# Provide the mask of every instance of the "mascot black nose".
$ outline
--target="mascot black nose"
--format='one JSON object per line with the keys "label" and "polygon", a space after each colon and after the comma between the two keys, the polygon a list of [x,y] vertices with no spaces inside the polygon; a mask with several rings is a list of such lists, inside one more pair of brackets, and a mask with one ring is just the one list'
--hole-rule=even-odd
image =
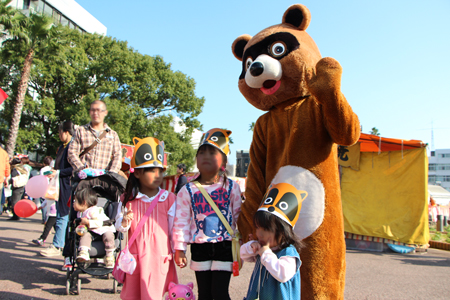
{"label": "mascot black nose", "polygon": [[255,77],[261,75],[263,73],[264,69],[264,65],[260,62],[255,62],[251,65],[250,70],[251,75]]}

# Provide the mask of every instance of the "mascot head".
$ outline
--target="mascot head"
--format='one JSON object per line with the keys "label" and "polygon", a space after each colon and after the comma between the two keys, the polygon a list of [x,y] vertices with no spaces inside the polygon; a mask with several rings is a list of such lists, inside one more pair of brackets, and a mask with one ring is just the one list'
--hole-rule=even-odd
{"label": "mascot head", "polygon": [[140,168],[159,167],[165,169],[166,165],[164,159],[164,142],[152,137],[141,139],[134,137],[133,139],[134,147],[134,151],[133,156],[131,160],[131,168]]}
{"label": "mascot head", "polygon": [[261,110],[269,110],[274,106],[288,100],[309,95],[305,79],[310,74],[321,57],[318,48],[313,40],[305,31],[310,22],[311,16],[309,11],[304,5],[296,4],[288,8],[283,16],[281,24],[264,29],[253,37],[246,35],[242,35],[235,40],[232,46],[232,50],[235,57],[242,62],[242,70],[239,80],[239,89],[249,103]]}

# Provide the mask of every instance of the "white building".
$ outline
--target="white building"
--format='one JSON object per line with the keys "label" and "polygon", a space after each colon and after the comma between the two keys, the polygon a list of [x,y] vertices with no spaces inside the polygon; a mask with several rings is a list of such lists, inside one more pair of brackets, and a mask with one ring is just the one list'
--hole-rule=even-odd
{"label": "white building", "polygon": [[428,183],[432,185],[438,185],[444,187],[448,191],[450,191],[450,149],[438,149],[431,152],[429,159],[429,168]]}
{"label": "white building", "polygon": [[12,0],[10,5],[15,8],[24,11],[24,13],[28,15],[31,13],[43,13],[53,17],[55,23],[85,32],[92,33],[97,33],[105,36],[107,32],[107,28],[74,0]]}

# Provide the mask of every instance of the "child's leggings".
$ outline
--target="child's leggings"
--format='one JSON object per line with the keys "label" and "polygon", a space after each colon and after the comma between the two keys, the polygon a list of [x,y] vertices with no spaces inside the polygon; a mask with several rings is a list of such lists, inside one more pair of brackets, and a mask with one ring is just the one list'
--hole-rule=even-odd
{"label": "child's leggings", "polygon": [[226,271],[197,271],[195,272],[198,288],[198,300],[205,300],[209,299],[220,300],[230,300],[229,292],[228,291],[231,275],[233,273]]}
{"label": "child's leggings", "polygon": [[47,221],[44,227],[44,229],[42,234],[40,237],[44,242],[48,236],[48,235],[50,232],[51,228],[55,226],[56,222],[56,216],[49,216]]}
{"label": "child's leggings", "polygon": [[[107,253],[107,255],[113,253],[111,252],[115,249],[114,238],[114,233],[109,231],[108,231],[104,233],[103,232],[102,239],[105,245],[105,249]],[[97,236],[99,235],[95,233],[89,231],[84,234],[84,235],[80,237],[80,248],[82,247],[90,249],[92,240]]]}

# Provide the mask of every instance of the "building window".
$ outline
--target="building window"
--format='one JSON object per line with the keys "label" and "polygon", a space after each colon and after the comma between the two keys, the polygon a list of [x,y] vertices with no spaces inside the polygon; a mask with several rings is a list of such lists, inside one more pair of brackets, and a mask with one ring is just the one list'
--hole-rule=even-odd
{"label": "building window", "polygon": [[24,10],[29,9],[30,4],[30,0],[24,0],[23,3],[23,8]]}
{"label": "building window", "polygon": [[69,20],[65,17],[62,15],[61,16],[61,25],[64,26],[68,26],[69,24]]}
{"label": "building window", "polygon": [[435,171],[436,169],[436,164],[429,164],[429,171]]}
{"label": "building window", "polygon": [[445,153],[441,154],[442,159],[443,158],[447,158],[450,157],[450,153]]}

